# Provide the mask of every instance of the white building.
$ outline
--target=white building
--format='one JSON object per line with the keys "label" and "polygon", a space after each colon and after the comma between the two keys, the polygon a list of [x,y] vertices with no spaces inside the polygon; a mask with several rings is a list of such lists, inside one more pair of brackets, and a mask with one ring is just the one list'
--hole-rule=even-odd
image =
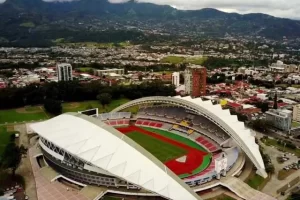
{"label": "white building", "polygon": [[274,109],[272,109],[266,112],[266,119],[269,124],[281,130],[285,131],[289,131],[291,127],[292,117],[292,111],[286,110]]}
{"label": "white building", "polygon": [[72,69],[72,68],[71,64],[65,63],[60,63],[62,64],[57,64],[57,69],[58,81],[68,81],[73,80]]}
{"label": "white building", "polygon": [[179,72],[175,72],[173,73],[172,74],[172,84],[176,86],[177,87],[179,87],[180,83],[180,73]]}
{"label": "white building", "polygon": [[113,73],[119,75],[124,75],[125,72],[124,69],[118,69],[114,68],[116,69],[112,69],[98,70],[94,70],[94,75],[99,76],[100,76],[100,77],[104,75],[108,75]]}
{"label": "white building", "polygon": [[296,105],[294,105],[293,108],[293,120],[296,121],[300,122],[300,104]]}
{"label": "white building", "polygon": [[292,64],[290,65],[285,64],[281,61],[277,61],[276,63],[272,63],[270,67],[269,67],[272,72],[288,73],[297,72],[298,72],[298,66]]}

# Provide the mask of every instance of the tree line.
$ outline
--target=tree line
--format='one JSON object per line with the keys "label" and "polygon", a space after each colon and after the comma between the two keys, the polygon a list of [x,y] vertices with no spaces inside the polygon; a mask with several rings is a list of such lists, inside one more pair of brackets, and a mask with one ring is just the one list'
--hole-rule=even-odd
{"label": "tree line", "polygon": [[55,100],[63,102],[85,101],[88,100],[97,100],[97,96],[102,93],[109,93],[112,99],[118,99],[122,97],[127,98],[132,100],[135,99],[148,96],[175,96],[175,90],[174,86],[165,84],[161,81],[157,80],[152,82],[147,82],[137,85],[131,84],[133,85],[124,86],[120,85],[108,86],[104,84],[99,81],[94,81],[87,83],[82,83],[78,81],[60,82],[54,82],[42,84],[32,84],[22,88],[15,88],[17,87],[2,89],[0,93],[0,109],[7,109],[21,107],[28,105],[33,105],[44,104],[46,100]]}

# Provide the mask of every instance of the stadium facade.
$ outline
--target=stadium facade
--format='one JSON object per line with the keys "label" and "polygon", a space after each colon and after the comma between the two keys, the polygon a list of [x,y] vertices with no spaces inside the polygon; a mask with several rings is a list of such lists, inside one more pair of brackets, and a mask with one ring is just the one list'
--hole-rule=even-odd
{"label": "stadium facade", "polygon": [[[222,110],[220,105],[214,105],[209,101],[203,101],[199,98],[193,99],[189,97],[147,97],[132,101],[117,108],[110,113],[102,114],[92,117],[79,113],[66,113],[41,123],[32,124],[31,128],[39,135],[39,144],[46,163],[58,172],[71,180],[82,185],[94,185],[103,186],[130,191],[134,194],[143,191],[149,192],[167,199],[182,200],[201,199],[195,192],[194,186],[199,186],[215,179],[219,179],[232,169],[240,154],[239,149],[246,154],[255,166],[259,175],[266,177],[265,167],[253,134],[245,127],[243,123],[238,121],[236,116],[231,116],[228,110]],[[195,135],[194,141],[201,143],[203,138],[204,142],[211,141],[208,145],[215,144],[206,148],[214,155],[211,161],[211,165],[198,175],[182,178],[177,175],[153,155],[131,139],[113,127],[122,126],[134,123],[138,126],[144,123],[158,127],[176,131],[176,127],[180,128],[183,120],[192,116],[190,126],[183,125],[186,137],[192,140]],[[139,113],[134,116],[127,112],[119,112],[133,106],[140,106]],[[154,119],[161,122],[154,124]],[[145,119],[153,120],[148,123]],[[204,136],[199,137],[200,131]]]}

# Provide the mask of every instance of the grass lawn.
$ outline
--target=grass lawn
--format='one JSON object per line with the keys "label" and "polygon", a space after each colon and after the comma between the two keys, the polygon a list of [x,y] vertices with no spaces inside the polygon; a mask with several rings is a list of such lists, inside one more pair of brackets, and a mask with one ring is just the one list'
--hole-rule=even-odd
{"label": "grass lawn", "polygon": [[282,171],[281,169],[278,173],[278,180],[283,180],[298,170],[293,169],[287,170],[282,169]]}
{"label": "grass lawn", "polygon": [[4,151],[5,147],[9,144],[11,135],[15,133],[14,131],[10,132],[8,131],[6,126],[0,126],[0,157],[1,157]]}
{"label": "grass lawn", "polygon": [[257,190],[262,190],[266,184],[267,184],[271,177],[271,176],[267,175],[269,176],[265,179],[262,177],[256,174],[255,171],[252,171],[248,178],[246,179],[245,183],[249,185],[251,187]]}
{"label": "grass lawn", "polygon": [[164,58],[160,61],[163,63],[167,63],[178,64],[183,63],[185,59],[184,57],[172,56],[168,56]]}
{"label": "grass lawn", "polygon": [[166,142],[160,140],[145,134],[137,132],[138,131],[134,131],[128,134],[127,135],[127,136],[139,144],[158,159],[162,162],[164,163],[169,160],[183,156],[188,153],[187,152],[186,150]]}
{"label": "grass lawn", "polygon": [[284,152],[288,152],[293,153],[298,156],[300,156],[300,149],[293,149],[286,147],[283,146],[283,145],[276,143],[278,142],[274,139],[269,138],[267,139],[262,139],[261,141],[268,146],[273,146],[277,148],[279,150]]}
{"label": "grass lawn", "polygon": [[64,103],[62,104],[63,108],[63,112],[76,112],[86,110],[90,108],[98,108],[99,113],[108,112],[121,105],[130,101],[131,100],[125,99],[120,99],[116,100],[113,100],[110,104],[105,106],[105,108],[98,102],[100,101],[88,101],[80,102],[68,103]]}
{"label": "grass lawn", "polygon": [[204,148],[195,142],[189,139],[175,134],[170,132],[158,129],[151,128],[147,127],[141,127],[144,129],[151,132],[161,135],[174,140],[187,145],[188,146],[195,148],[204,152],[207,152]]}
{"label": "grass lawn", "polygon": [[[46,119],[47,119],[52,116],[51,115],[44,112],[44,110],[39,106],[29,106],[22,108],[18,109],[0,110],[0,124],[19,123],[26,121],[24,122],[36,121]],[[68,112],[76,112],[86,110],[90,108],[97,108],[99,109],[99,113],[108,112],[121,105],[130,101],[130,100],[126,99],[122,98],[124,99],[113,100],[109,105],[106,105],[103,109],[103,106],[98,102],[100,101],[83,101],[85,102],[63,103],[62,105],[63,109],[63,113]],[[138,111],[138,107],[132,107],[125,110],[127,111],[135,113]]]}
{"label": "grass lawn", "polygon": [[292,124],[292,128],[299,127],[300,125],[300,123],[295,121],[293,121]]}
{"label": "grass lawn", "polygon": [[185,63],[189,63],[197,65],[201,65],[208,59],[205,57],[193,57],[191,58],[187,58],[185,61]]}
{"label": "grass lawn", "polygon": [[261,186],[265,179],[264,178],[260,176],[255,174],[256,175],[252,176],[249,180],[248,179],[246,183],[251,187],[255,189],[259,189],[260,185]]}
{"label": "grass lawn", "polygon": [[36,120],[47,119],[48,117],[45,112],[41,110],[40,112],[32,113],[20,113],[15,110],[17,109],[11,109],[9,110],[0,110],[0,124],[10,123],[19,122]]}
{"label": "grass lawn", "polygon": [[89,72],[94,69],[90,67],[82,67],[80,68],[76,68],[81,72]]}

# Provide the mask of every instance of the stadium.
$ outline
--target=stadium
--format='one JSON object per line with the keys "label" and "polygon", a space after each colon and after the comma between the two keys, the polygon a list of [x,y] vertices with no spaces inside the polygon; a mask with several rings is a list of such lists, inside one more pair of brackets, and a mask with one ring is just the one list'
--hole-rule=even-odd
{"label": "stadium", "polygon": [[[75,113],[66,113],[43,122],[32,124],[31,127],[39,136],[38,144],[43,156],[45,163],[67,180],[82,187],[94,186],[106,189],[97,196],[98,200],[109,192],[122,196],[143,197],[151,199],[162,199],[189,200],[200,199],[199,192],[208,191],[217,186],[226,187],[242,199],[274,199],[251,188],[237,178],[244,168],[247,159],[256,167],[256,173],[263,177],[267,176],[262,158],[258,146],[255,142],[255,135],[240,122],[227,110],[222,110],[221,105],[213,105],[211,101],[204,101],[200,98],[182,97],[162,97],[156,96],[137,99],[120,106],[111,112],[99,114],[96,109]],[[137,108],[137,112],[129,112],[132,107]]]}

